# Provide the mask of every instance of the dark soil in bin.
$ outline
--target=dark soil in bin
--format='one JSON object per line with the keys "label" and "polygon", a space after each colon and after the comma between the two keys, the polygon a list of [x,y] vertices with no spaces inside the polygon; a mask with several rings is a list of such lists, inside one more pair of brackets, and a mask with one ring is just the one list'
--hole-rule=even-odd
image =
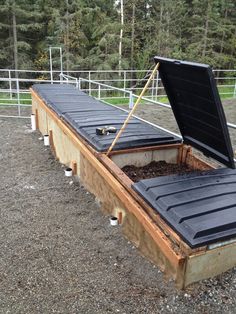
{"label": "dark soil in bin", "polygon": [[143,179],[147,179],[156,177],[161,176],[163,176],[175,174],[181,174],[181,175],[185,174],[189,172],[193,172],[193,169],[184,164],[178,164],[168,163],[165,161],[152,161],[152,162],[142,167],[137,167],[133,165],[128,165],[123,167],[122,169],[125,174],[134,182],[137,182]]}

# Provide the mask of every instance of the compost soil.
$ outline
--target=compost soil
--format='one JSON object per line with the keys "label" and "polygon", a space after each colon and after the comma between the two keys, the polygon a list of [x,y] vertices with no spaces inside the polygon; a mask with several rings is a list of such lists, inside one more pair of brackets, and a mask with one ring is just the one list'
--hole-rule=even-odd
{"label": "compost soil", "polygon": [[161,176],[176,174],[180,174],[181,175],[185,174],[189,172],[193,172],[193,170],[186,165],[182,164],[178,165],[178,164],[167,163],[166,161],[152,161],[152,162],[142,167],[137,167],[133,165],[128,165],[123,167],[122,169],[126,174],[133,182],[137,182],[143,179],[147,179],[156,177]]}
{"label": "compost soil", "polygon": [[[72,314],[104,314],[108,313],[137,314],[178,313],[184,314],[195,313],[236,313],[236,268],[214,278],[192,285],[185,291],[176,290],[173,281],[165,278],[160,270],[140,255],[133,245],[123,237],[120,227],[110,227],[109,218],[101,213],[94,197],[77,182],[65,177],[62,165],[56,161],[49,148],[44,147],[41,134],[30,130],[29,120],[11,119],[0,119],[0,226],[0,313],[21,314],[45,314],[49,313]],[[167,128],[171,120],[163,115],[161,121]],[[157,116],[155,111],[149,114],[150,118]],[[8,108],[5,114],[9,114]]]}

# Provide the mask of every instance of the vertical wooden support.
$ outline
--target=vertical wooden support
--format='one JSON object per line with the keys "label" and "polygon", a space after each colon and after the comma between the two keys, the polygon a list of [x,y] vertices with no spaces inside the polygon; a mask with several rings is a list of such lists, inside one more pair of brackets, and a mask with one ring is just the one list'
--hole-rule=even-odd
{"label": "vertical wooden support", "polygon": [[192,148],[189,146],[184,145],[183,147],[182,158],[181,162],[182,164],[186,164],[186,159],[187,161],[188,154],[192,152]]}
{"label": "vertical wooden support", "polygon": [[77,162],[76,161],[72,161],[71,166],[73,174],[73,175],[77,175]]}
{"label": "vertical wooden support", "polygon": [[118,220],[119,224],[122,224],[122,213],[120,210],[118,213]]}
{"label": "vertical wooden support", "polygon": [[35,109],[35,117],[36,125],[36,129],[39,129],[39,124],[38,113],[38,109]]}
{"label": "vertical wooden support", "polygon": [[49,138],[50,146],[55,157],[57,158],[56,151],[53,139],[53,131],[51,130],[49,130]]}

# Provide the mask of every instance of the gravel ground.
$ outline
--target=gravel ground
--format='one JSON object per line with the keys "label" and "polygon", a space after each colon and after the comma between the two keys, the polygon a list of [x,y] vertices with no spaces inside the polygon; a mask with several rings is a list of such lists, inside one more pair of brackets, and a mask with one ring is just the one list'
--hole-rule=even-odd
{"label": "gravel ground", "polygon": [[63,167],[55,161],[49,149],[44,147],[39,133],[32,133],[26,120],[12,119],[0,119],[0,171],[1,175],[0,186],[0,292],[0,313],[76,313],[80,314],[107,313],[151,313],[236,313],[236,268],[216,278],[192,285],[185,291],[176,290],[173,281],[165,279],[160,270],[144,258],[139,253],[122,235],[119,227],[111,227],[106,216],[102,215],[93,196],[77,183],[64,176]]}

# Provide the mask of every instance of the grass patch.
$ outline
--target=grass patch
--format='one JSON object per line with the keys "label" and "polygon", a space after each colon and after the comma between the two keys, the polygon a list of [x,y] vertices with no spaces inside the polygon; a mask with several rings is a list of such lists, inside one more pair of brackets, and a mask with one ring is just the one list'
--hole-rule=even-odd
{"label": "grass patch", "polygon": [[229,99],[234,97],[234,86],[222,86],[218,85],[218,88],[221,100],[222,99]]}
{"label": "grass patch", "polygon": [[[128,98],[119,97],[115,98],[106,98],[103,100],[110,104],[114,105],[118,105],[122,106],[123,105],[127,105],[129,104],[129,100]],[[162,98],[157,98],[158,103],[159,102],[168,103],[168,98],[166,97],[160,97]],[[149,103],[145,100],[141,100],[140,104],[142,105],[146,105],[144,104]],[[134,98],[133,102],[136,103],[134,102],[138,99],[136,98]],[[153,100],[155,100],[154,98]]]}
{"label": "grass patch", "polygon": [[[12,99],[10,99],[10,94],[8,93],[0,93],[0,106],[10,105],[15,104],[17,104],[17,95],[15,94],[12,95]],[[22,104],[31,105],[32,99],[31,100],[31,95],[30,93],[26,93],[24,94],[20,94],[20,104]]]}

